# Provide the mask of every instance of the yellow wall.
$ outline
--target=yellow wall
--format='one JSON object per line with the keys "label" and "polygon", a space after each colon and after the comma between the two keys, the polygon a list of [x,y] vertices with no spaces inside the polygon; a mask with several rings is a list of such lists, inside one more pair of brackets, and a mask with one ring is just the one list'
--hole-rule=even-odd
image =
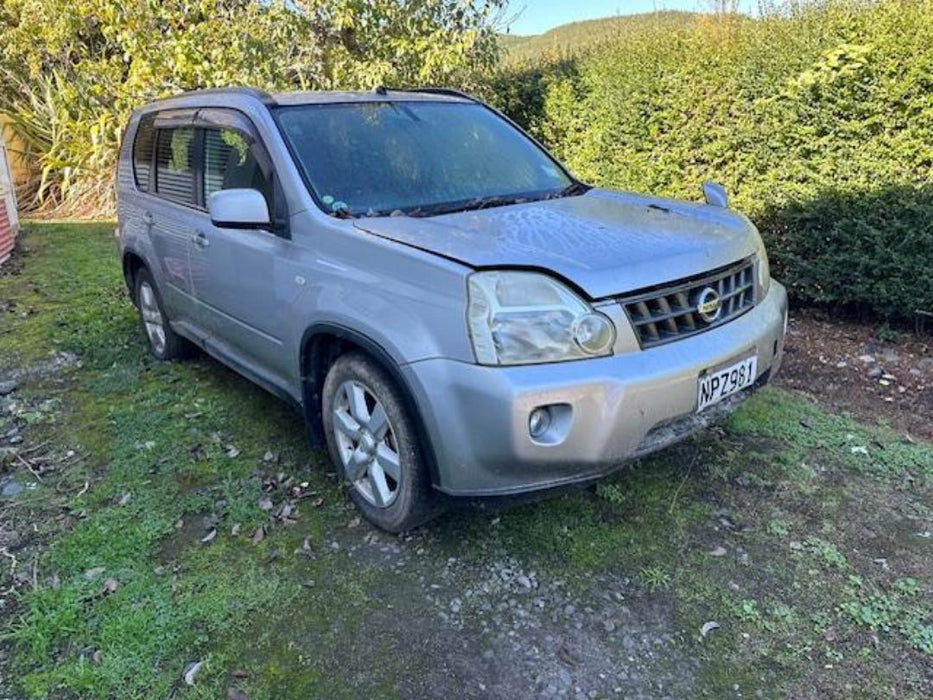
{"label": "yellow wall", "polygon": [[8,120],[2,115],[0,115],[0,124],[5,142],[12,179],[15,187],[18,189],[28,180],[30,171],[29,164],[23,154],[23,144],[12,132],[8,125]]}

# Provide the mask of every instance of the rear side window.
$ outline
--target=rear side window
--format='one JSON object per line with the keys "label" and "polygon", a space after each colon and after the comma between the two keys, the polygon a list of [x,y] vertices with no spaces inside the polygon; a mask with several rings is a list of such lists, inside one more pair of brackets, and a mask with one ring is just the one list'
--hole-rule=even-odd
{"label": "rear side window", "polygon": [[235,188],[249,188],[259,190],[265,197],[270,210],[272,212],[272,188],[270,180],[263,171],[245,138],[237,131],[230,129],[207,129],[204,133],[204,197],[206,202],[211,194],[219,190]]}
{"label": "rear side window", "polygon": [[189,205],[195,204],[195,179],[194,175],[195,153],[195,129],[191,128],[159,129],[157,143],[156,166],[156,190],[159,195],[171,201]]}
{"label": "rear side window", "polygon": [[148,192],[150,187],[153,151],[155,142],[154,115],[148,115],[141,118],[135,137],[133,148],[133,164],[135,181],[138,189],[143,192]]}

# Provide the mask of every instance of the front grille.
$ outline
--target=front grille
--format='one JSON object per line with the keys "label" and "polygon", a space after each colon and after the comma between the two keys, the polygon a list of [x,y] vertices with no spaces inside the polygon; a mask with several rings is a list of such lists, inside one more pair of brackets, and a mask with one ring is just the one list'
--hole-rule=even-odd
{"label": "front grille", "polygon": [[[755,282],[754,259],[750,258],[700,276],[683,280],[621,299],[642,348],[653,347],[696,334],[727,323],[752,308],[755,303]],[[718,311],[714,313],[714,302],[717,298],[720,305]]]}

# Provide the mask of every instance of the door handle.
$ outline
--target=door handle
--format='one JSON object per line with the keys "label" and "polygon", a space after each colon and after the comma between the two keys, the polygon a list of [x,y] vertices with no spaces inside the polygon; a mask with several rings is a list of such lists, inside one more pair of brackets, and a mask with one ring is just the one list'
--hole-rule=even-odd
{"label": "door handle", "polygon": [[154,218],[151,212],[146,211],[142,216],[142,220],[145,226],[150,227],[154,224]]}
{"label": "door handle", "polygon": [[208,247],[210,242],[206,235],[203,231],[196,231],[192,237],[192,242],[196,245],[202,249]]}

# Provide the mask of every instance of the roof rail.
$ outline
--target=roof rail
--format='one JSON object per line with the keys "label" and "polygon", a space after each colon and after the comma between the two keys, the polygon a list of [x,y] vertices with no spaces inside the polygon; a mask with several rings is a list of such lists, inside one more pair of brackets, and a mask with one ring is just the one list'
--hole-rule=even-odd
{"label": "roof rail", "polygon": [[268,92],[255,88],[244,86],[231,86],[227,87],[222,87],[199,89],[187,91],[164,97],[153,100],[150,102],[160,102],[173,99],[190,96],[200,96],[224,94],[236,94],[253,97],[258,99],[266,105],[272,105],[276,104],[274,97]]}
{"label": "roof rail", "polygon": [[425,87],[423,88],[386,88],[391,92],[418,93],[432,94],[459,97],[474,102],[479,102],[478,99],[464,92],[449,88]]}

